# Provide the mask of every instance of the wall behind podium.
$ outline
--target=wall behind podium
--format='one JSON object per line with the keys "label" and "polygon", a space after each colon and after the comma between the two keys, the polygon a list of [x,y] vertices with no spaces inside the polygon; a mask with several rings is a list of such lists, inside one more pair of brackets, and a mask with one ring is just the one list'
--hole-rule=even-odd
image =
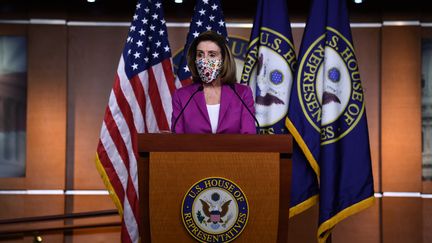
{"label": "wall behind podium", "polygon": [[[94,163],[95,152],[102,120],[128,29],[126,26],[103,26],[24,24],[0,24],[0,34],[17,34],[28,36],[28,59],[27,164],[26,178],[0,178],[0,190],[22,189],[47,190],[105,190]],[[415,192],[432,193],[431,181],[421,182],[421,158],[420,53],[422,32],[430,34],[430,28],[417,26],[391,26],[371,25],[364,27],[358,26],[353,28],[353,37],[365,94],[376,192]],[[432,199],[389,197],[378,198],[374,206],[338,224],[334,230],[333,242],[392,242],[432,242],[432,236],[428,229],[432,228],[432,222],[427,216],[432,210]],[[0,195],[0,219],[113,209],[114,205],[107,195],[78,196],[54,195]],[[78,230],[71,234],[50,234],[45,241],[89,242],[119,242],[120,229],[106,229]],[[290,228],[291,242],[315,242],[318,207],[314,207],[293,219]],[[169,27],[168,32],[173,55],[183,46],[188,27]],[[249,39],[250,29],[229,27],[228,35]],[[118,220],[117,217],[99,219],[53,222],[52,225],[109,221]],[[299,49],[304,28],[294,27],[293,31],[295,48]],[[30,239],[24,238],[15,242],[24,242]]]}

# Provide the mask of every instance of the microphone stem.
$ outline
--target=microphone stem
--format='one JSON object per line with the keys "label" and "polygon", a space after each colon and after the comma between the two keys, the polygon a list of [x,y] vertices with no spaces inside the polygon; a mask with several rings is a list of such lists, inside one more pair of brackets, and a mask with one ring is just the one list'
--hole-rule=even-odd
{"label": "microphone stem", "polygon": [[192,94],[179,114],[174,122],[173,127],[173,133],[176,133],[176,125],[179,119],[185,110],[185,109],[188,105],[196,93],[198,93],[198,92],[203,90],[203,86],[201,84],[196,91]]}

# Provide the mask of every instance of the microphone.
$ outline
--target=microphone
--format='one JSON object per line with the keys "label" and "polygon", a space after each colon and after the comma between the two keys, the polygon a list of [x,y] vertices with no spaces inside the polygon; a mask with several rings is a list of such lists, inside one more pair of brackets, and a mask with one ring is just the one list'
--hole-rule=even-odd
{"label": "microphone", "polygon": [[256,117],[255,116],[248,107],[240,96],[235,89],[235,85],[231,83],[230,85],[229,83],[229,86],[240,100],[242,103],[246,108],[249,113],[254,119],[256,123],[258,128],[260,128],[260,125]]}
{"label": "microphone", "polygon": [[195,91],[194,92],[190,97],[183,108],[174,122],[173,127],[173,133],[177,133],[175,132],[176,128],[176,125],[179,119],[185,110],[186,106],[187,107],[191,100],[195,95],[197,93],[201,91],[203,91],[204,88],[203,85],[199,85],[198,89]]}

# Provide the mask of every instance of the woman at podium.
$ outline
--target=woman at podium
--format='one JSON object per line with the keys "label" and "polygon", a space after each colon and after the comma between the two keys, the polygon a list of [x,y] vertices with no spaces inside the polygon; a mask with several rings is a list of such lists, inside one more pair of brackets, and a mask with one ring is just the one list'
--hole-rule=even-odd
{"label": "woman at podium", "polygon": [[236,76],[236,66],[233,56],[228,47],[224,37],[212,31],[207,31],[202,33],[194,39],[189,48],[187,56],[187,60],[189,69],[192,74],[193,83],[187,86],[176,90],[173,96],[173,104],[172,123],[171,132],[176,133],[224,133],[255,134],[256,130],[254,112],[254,103],[251,89],[247,86],[237,83]]}

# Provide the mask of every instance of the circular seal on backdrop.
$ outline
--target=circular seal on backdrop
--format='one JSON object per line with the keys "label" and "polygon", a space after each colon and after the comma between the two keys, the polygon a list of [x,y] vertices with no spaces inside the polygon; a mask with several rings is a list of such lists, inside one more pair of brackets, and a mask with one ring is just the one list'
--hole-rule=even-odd
{"label": "circular seal on backdrop", "polygon": [[219,177],[212,177],[203,179],[192,186],[185,195],[182,203],[181,216],[185,227],[191,236],[200,242],[230,242],[237,238],[244,229],[247,223],[249,214],[248,202],[246,196],[240,188],[233,182],[227,179]]}
{"label": "circular seal on backdrop", "polygon": [[326,35],[322,35],[315,40],[308,49],[300,62],[297,80],[302,81],[297,83],[297,90],[301,106],[304,114],[308,121],[315,130],[321,134],[321,145],[334,143],[350,133],[362,116],[364,111],[364,100],[363,91],[360,80],[358,65],[352,45],[341,33],[331,27],[327,27]]}
{"label": "circular seal on backdrop", "polygon": [[255,115],[260,124],[260,133],[284,133],[285,129],[285,118],[287,114],[289,103],[289,97],[293,80],[293,68],[296,62],[294,47],[290,40],[280,33],[275,30],[265,27],[261,27],[259,36],[252,40],[249,46],[249,51],[246,57],[241,78],[241,83],[249,85],[252,89],[255,100]]}

